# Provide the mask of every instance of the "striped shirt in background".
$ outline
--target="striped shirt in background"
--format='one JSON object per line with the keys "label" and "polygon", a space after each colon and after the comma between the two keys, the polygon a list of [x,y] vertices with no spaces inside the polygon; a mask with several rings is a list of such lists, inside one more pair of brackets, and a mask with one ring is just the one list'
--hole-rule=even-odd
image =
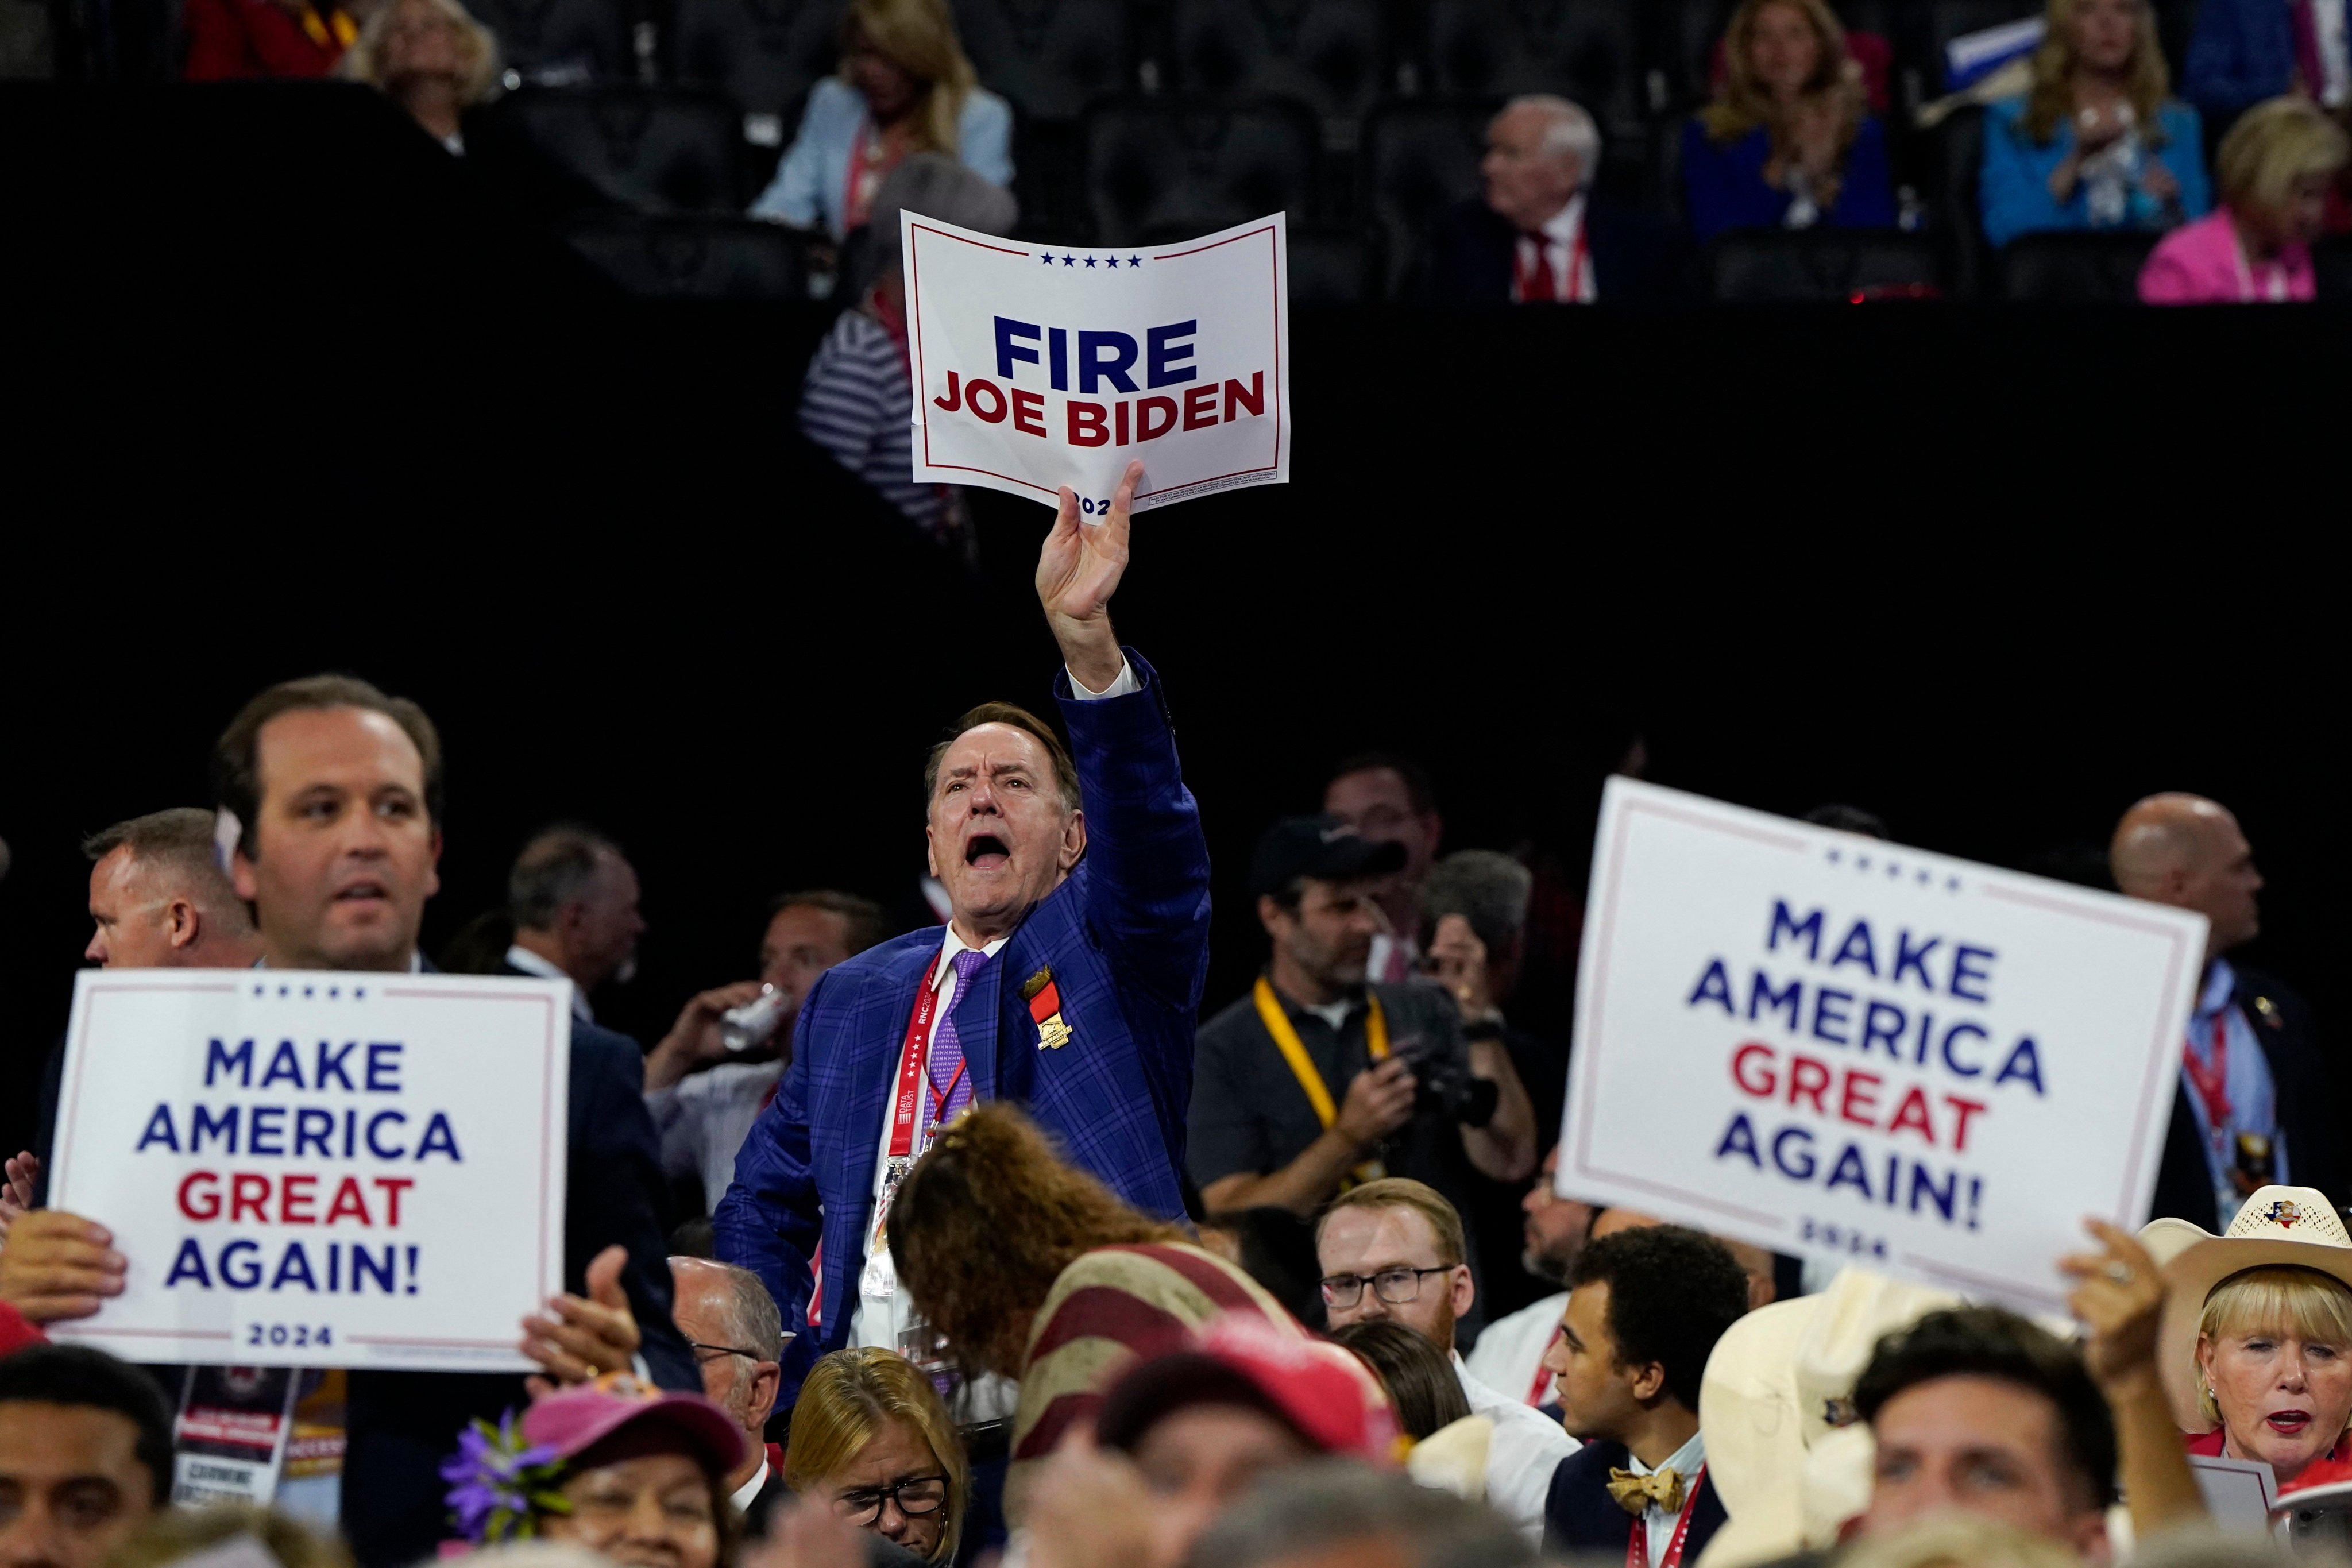
{"label": "striped shirt in background", "polygon": [[1270,1294],[1240,1268],[1192,1245],[1162,1243],[1106,1247],[1083,1254],[1061,1272],[1035,1320],[1022,1372],[1005,1501],[1007,1521],[1020,1523],[1027,1477],[1076,1421],[1092,1419],[1111,1385],[1135,1362],[1190,1348],[1194,1333],[1220,1318],[1235,1315],[1255,1320],[1276,1333],[1304,1339],[1311,1337]]}
{"label": "striped shirt in background", "polygon": [[905,359],[887,331],[862,310],[844,310],[811,361],[804,383],[799,416],[802,432],[929,534],[940,533],[948,504],[941,487],[910,480],[912,388]]}

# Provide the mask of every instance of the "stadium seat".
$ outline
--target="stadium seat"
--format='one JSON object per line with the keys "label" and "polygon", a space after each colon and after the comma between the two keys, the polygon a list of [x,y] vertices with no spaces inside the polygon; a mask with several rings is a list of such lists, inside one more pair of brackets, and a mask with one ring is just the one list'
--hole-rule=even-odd
{"label": "stadium seat", "polygon": [[1319,129],[1305,106],[1280,100],[1233,104],[1177,98],[1141,98],[1100,103],[1085,119],[1081,139],[1083,203],[1092,231],[1100,243],[1120,245],[1190,237],[1279,211],[1288,212],[1294,231],[1315,226]]}
{"label": "stadium seat", "polygon": [[1309,232],[1292,226],[1286,236],[1290,300],[1296,305],[1358,305],[1370,297],[1368,290],[1374,269],[1368,247],[1359,237],[1348,234]]}
{"label": "stadium seat", "polygon": [[1170,19],[1171,86],[1187,91],[1255,96],[1291,96],[1307,104],[1327,124],[1350,128],[1360,121],[1393,79],[1392,47],[1382,6],[1366,0],[1173,0]]}
{"label": "stadium seat", "polygon": [[1442,95],[1467,98],[1501,98],[1526,92],[1559,92],[1580,102],[1598,119],[1606,137],[1644,140],[1648,106],[1642,0],[1428,0],[1426,47],[1433,90]]}
{"label": "stadium seat", "polygon": [[486,176],[529,206],[554,212],[621,205],[656,214],[739,212],[742,205],[739,111],[721,94],[699,89],[615,85],[597,88],[528,89],[510,93],[481,111],[467,146]]}
{"label": "stadium seat", "polygon": [[1921,236],[1893,230],[1748,230],[1723,235],[1707,247],[1702,266],[1708,296],[1718,302],[1844,302],[1867,299],[1929,297],[1941,291],[1943,273],[1933,244]]}
{"label": "stadium seat", "polygon": [[1479,170],[1486,127],[1494,111],[1491,103],[1419,100],[1387,104],[1365,122],[1361,145],[1365,210],[1370,226],[1379,237],[1381,263],[1379,294],[1391,300],[1401,297],[1418,261],[1433,217],[1444,207],[1479,195],[1483,184]]}
{"label": "stadium seat", "polygon": [[503,65],[527,81],[544,80],[572,85],[598,80],[625,80],[635,75],[630,34],[631,16],[625,0],[469,0],[468,10],[496,35]]}
{"label": "stadium seat", "polygon": [[837,59],[838,29],[847,0],[675,0],[667,37],[670,75],[677,81],[726,91],[745,112],[747,139],[760,145],[780,145],[789,141],[800,106],[811,86],[833,70]]}
{"label": "stadium seat", "polygon": [[1121,90],[1135,82],[1135,48],[1128,5],[1120,0],[954,0],[953,12],[961,40],[985,87],[1009,100],[1031,118],[1046,121],[1073,121],[1095,97]]}
{"label": "stadium seat", "polygon": [[563,226],[563,238],[598,271],[630,295],[647,297],[804,301],[808,296],[803,241],[798,235],[775,224],[735,216],[656,216],[622,212],[586,215]]}
{"label": "stadium seat", "polygon": [[1925,137],[1927,154],[1919,170],[1928,209],[1944,242],[1949,280],[1955,294],[1973,298],[1989,268],[1989,249],[1983,238],[1979,195],[1982,144],[1983,110],[1970,107],[1953,112]]}
{"label": "stadium seat", "polygon": [[2040,233],[2019,237],[1999,253],[1995,261],[2000,297],[2012,300],[2054,303],[2136,303],[2137,276],[2158,236],[2149,232]]}

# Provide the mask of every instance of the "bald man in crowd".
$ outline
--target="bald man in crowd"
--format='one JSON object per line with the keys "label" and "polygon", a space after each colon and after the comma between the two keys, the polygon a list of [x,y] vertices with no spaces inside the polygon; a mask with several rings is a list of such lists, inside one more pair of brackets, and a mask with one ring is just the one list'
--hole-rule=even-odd
{"label": "bald man in crowd", "polygon": [[2129,896],[2200,912],[2210,921],[2203,975],[2184,1042],[2181,1075],[2154,1200],[2153,1215],[2181,1217],[2215,1231],[2225,1229],[2245,1196],[2267,1183],[2315,1186],[2340,1203],[2346,1196],[2345,1149],[2336,1114],[2336,1079],[2306,1005],[2274,978],[2237,964],[2228,955],[2261,931],[2257,897],[2263,884],[2249,842],[2233,815],[2216,801],[2173,792],[2148,796],[2124,814],[2110,846],[2110,863],[2117,886]]}
{"label": "bald man in crowd", "polygon": [[1482,165],[1483,195],[1441,212],[1432,231],[1420,290],[1429,303],[1459,307],[1612,302],[1663,296],[1672,291],[1676,269],[1662,227],[1594,193],[1601,163],[1601,137],[1592,116],[1579,104],[1548,94],[1512,99],[1489,125]]}
{"label": "bald man in crowd", "polygon": [[[214,840],[215,814],[208,809],[184,807],[159,811],[117,824],[89,837],[81,846],[91,865],[88,909],[94,931],[82,956],[100,968],[248,967],[260,953],[249,911],[217,860]],[[47,1197],[42,1174],[53,1132],[63,1058],[61,1037],[45,1065],[36,1131],[37,1151],[23,1151],[5,1163],[5,1185],[0,1185],[0,1236],[15,1215],[37,1205]]]}

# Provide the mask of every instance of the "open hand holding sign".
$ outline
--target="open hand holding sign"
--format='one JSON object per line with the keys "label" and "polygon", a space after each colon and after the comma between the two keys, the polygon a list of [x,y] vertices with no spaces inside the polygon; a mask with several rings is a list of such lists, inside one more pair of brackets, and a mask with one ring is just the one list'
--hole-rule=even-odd
{"label": "open hand holding sign", "polygon": [[1042,605],[1073,677],[1092,691],[1104,691],[1116,680],[1125,661],[1109,622],[1108,606],[1129,563],[1132,499],[1145,470],[1142,462],[1130,461],[1105,514],[1084,517],[1079,499],[1067,486],[1060,489],[1057,517],[1042,547],[1035,580]]}

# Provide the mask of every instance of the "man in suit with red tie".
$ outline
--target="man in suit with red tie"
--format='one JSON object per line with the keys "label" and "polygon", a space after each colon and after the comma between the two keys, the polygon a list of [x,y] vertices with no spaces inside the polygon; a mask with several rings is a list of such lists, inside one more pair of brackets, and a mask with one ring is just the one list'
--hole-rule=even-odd
{"label": "man in suit with red tie", "polygon": [[1046,722],[1008,703],[987,703],[959,719],[927,768],[929,858],[952,905],[950,923],[882,943],[829,971],[803,1000],[791,1063],[776,1098],[753,1125],[713,1220],[719,1257],[760,1275],[799,1334],[785,1354],[781,1403],[789,1403],[814,1357],[853,1342],[928,1354],[932,1342],[897,1280],[882,1224],[898,1183],[942,1126],[980,1098],[1022,1100],[1072,1159],[1142,1211],[1171,1219],[1183,1212],[1181,1184],[1193,1031],[1207,959],[1210,866],[1196,805],[1183,784],[1158,676],[1114,638],[1107,609],[1128,562],[1131,498],[1142,467],[1132,463],[1106,518],[1085,521],[1066,489],[1035,574],[1040,600],[1066,666],[1055,688],[1072,744],[1067,752]]}

